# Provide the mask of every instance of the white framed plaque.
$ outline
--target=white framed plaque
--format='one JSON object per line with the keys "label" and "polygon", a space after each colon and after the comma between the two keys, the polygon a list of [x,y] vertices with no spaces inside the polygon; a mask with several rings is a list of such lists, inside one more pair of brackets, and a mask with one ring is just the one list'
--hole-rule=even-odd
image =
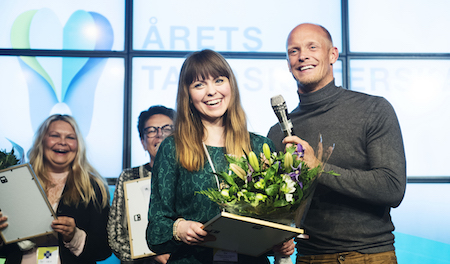
{"label": "white framed plaque", "polygon": [[0,231],[1,238],[5,244],[7,244],[53,233],[51,226],[52,221],[57,218],[55,213],[52,208],[43,189],[30,164],[26,163],[21,165],[13,166],[0,171],[0,209],[3,215],[8,217],[8,226]]}
{"label": "white framed plaque", "polygon": [[130,244],[131,258],[136,259],[156,255],[156,254],[149,249],[146,240],[146,232],[148,221],[148,216],[149,204],[151,189],[151,181],[150,177],[133,180],[124,182],[124,188],[125,200],[127,215],[129,238]]}

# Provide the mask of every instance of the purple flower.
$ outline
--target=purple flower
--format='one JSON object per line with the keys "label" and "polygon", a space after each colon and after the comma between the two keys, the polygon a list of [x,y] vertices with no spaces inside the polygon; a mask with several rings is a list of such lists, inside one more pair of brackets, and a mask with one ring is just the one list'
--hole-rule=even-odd
{"label": "purple flower", "polygon": [[304,155],[304,150],[303,146],[299,143],[298,142],[296,149],[293,154],[298,156],[299,157],[303,157]]}
{"label": "purple flower", "polygon": [[252,176],[252,175],[254,171],[254,170],[250,164],[248,164],[249,169],[247,173],[247,182],[251,182],[253,177]]}
{"label": "purple flower", "polygon": [[295,182],[300,185],[301,188],[303,188],[303,186],[302,182],[299,181],[299,177],[301,173],[302,161],[298,166],[297,168],[291,166],[293,170],[292,172],[288,174],[294,182]]}

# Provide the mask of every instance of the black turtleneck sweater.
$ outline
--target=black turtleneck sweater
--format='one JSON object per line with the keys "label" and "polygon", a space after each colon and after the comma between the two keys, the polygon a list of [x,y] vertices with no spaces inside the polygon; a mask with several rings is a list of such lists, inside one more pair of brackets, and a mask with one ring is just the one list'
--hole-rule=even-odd
{"label": "black turtleneck sweater", "polygon": [[[381,97],[373,96],[337,87],[333,81],[320,90],[306,94],[299,94],[300,102],[297,108],[290,113],[296,135],[305,140],[315,149],[319,141],[319,133],[322,134],[324,148],[335,144],[335,148],[324,169],[326,171],[332,170],[341,176],[334,176],[324,173],[318,180],[318,185],[302,228],[311,238],[297,240],[297,247],[299,254],[310,255],[357,251],[361,253],[376,253],[394,250],[394,236],[391,232],[395,229],[390,216],[390,209],[399,205],[403,198],[406,185],[406,164],[400,127],[395,113],[389,102]],[[274,141],[278,151],[284,150],[284,146],[281,142],[284,136],[278,123],[269,130],[268,137]]]}

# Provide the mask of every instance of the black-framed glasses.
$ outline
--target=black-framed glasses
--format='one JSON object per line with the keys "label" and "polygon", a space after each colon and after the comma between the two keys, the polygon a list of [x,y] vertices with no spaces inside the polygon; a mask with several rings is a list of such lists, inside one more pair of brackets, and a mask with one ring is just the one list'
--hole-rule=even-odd
{"label": "black-framed glasses", "polygon": [[151,126],[144,128],[144,133],[150,138],[156,137],[159,131],[160,131],[161,135],[165,137],[169,135],[173,132],[174,128],[174,126],[172,125],[167,125],[169,124],[159,127]]}

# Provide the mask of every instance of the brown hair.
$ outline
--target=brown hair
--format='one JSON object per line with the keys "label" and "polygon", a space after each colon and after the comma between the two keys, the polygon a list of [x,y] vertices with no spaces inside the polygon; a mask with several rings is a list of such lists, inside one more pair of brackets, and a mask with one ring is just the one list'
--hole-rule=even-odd
{"label": "brown hair", "polygon": [[238,156],[242,156],[244,151],[248,153],[251,149],[246,117],[241,104],[239,92],[235,76],[231,68],[223,56],[216,52],[207,49],[201,51],[195,52],[188,56],[181,69],[179,80],[177,96],[177,117],[175,121],[175,130],[174,137],[177,151],[178,159],[183,167],[190,171],[196,171],[203,167],[205,162],[205,155],[202,144],[205,134],[204,127],[199,114],[195,107],[190,103],[189,86],[194,82],[200,79],[216,78],[221,76],[228,77],[231,89],[231,99],[227,110],[223,118],[223,122],[225,127],[225,141],[226,153]]}

